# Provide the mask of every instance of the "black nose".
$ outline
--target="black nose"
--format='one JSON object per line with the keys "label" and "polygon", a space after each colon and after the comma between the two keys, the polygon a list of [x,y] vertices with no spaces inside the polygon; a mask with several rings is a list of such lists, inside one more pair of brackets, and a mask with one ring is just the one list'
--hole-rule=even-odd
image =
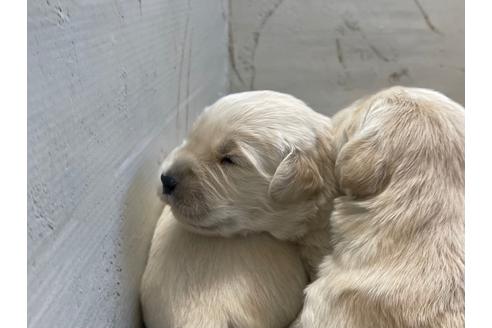
{"label": "black nose", "polygon": [[163,190],[164,194],[170,195],[173,192],[176,187],[178,182],[177,181],[174,177],[165,175],[161,175],[161,181],[163,185]]}

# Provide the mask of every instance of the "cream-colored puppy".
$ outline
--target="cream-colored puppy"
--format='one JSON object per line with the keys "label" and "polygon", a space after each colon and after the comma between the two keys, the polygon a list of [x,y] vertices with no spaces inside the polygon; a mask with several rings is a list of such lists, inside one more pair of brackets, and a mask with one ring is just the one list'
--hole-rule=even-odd
{"label": "cream-colored puppy", "polygon": [[297,327],[313,328],[422,327],[464,327],[464,108],[437,92],[423,89],[393,87],[361,100],[336,115],[333,121],[337,146],[336,174],[340,187],[347,195],[336,199],[331,220],[334,250],[323,260],[318,279],[308,287],[305,303]]}
{"label": "cream-colored puppy", "polygon": [[163,165],[162,181],[165,200],[173,213],[165,212],[156,229],[142,286],[142,302],[145,321],[149,328],[168,327],[283,327],[293,320],[302,306],[302,290],[306,281],[303,268],[292,245],[273,238],[294,241],[301,245],[302,258],[308,271],[312,272],[328,249],[328,217],[335,191],[333,171],[334,163],[330,120],[312,110],[299,100],[289,95],[268,91],[231,94],[207,108],[194,125],[186,141],[170,154]]}

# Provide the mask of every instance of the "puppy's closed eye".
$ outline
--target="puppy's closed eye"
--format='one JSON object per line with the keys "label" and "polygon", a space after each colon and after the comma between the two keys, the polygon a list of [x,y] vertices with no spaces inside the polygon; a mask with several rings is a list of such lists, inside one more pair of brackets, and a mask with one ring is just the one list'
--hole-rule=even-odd
{"label": "puppy's closed eye", "polygon": [[229,155],[225,155],[220,158],[220,164],[223,165],[227,165],[232,166],[230,165],[235,165],[237,164],[233,156]]}
{"label": "puppy's closed eye", "polygon": [[221,165],[224,166],[229,166],[238,165],[239,161],[238,160],[238,156],[234,153],[233,153],[236,148],[237,150],[237,143],[233,140],[229,139],[229,140],[223,142],[218,148],[218,152],[219,156],[218,160]]}

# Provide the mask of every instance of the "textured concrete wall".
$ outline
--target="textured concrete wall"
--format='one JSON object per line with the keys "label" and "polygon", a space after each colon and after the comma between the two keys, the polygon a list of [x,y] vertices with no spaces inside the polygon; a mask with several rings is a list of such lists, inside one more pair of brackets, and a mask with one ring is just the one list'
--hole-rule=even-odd
{"label": "textured concrete wall", "polygon": [[252,1],[230,0],[229,47],[231,66],[230,75],[232,91],[255,89],[272,89],[296,95],[321,112],[333,114],[342,106],[369,92],[394,84],[410,85],[433,88],[442,92],[464,104],[464,0],[410,0],[406,1],[384,0],[353,0],[341,1],[309,0],[305,1],[283,0]]}
{"label": "textured concrete wall", "polygon": [[227,85],[227,4],[220,0],[203,1],[139,0],[126,1],[94,0],[55,0],[41,1],[29,0],[28,5],[28,285],[28,326],[38,328],[139,327],[139,318],[137,298],[138,284],[146,259],[151,233],[162,206],[157,197],[159,163],[168,151],[183,137],[189,124],[200,110],[223,94]]}

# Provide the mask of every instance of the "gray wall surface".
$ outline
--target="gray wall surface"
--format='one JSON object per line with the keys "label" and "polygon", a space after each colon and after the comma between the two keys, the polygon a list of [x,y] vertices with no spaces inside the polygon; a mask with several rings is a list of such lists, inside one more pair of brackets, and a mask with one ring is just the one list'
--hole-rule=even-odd
{"label": "gray wall surface", "polygon": [[162,207],[157,195],[159,163],[184,135],[190,123],[201,109],[223,95],[227,87],[227,4],[219,0],[208,1],[134,0],[130,1],[90,0],[79,1],[61,0],[38,1],[30,0],[28,4],[28,241],[28,326],[38,328],[139,327],[138,284],[144,265],[154,224]]}
{"label": "gray wall surface", "polygon": [[231,92],[255,89],[270,89],[290,93],[302,99],[318,111],[331,115],[361,96],[384,87],[397,84],[432,88],[442,92],[459,102],[464,103],[464,0],[410,0],[406,1],[384,0],[357,0],[337,1],[315,0],[300,1],[290,0],[274,0],[258,1],[230,0],[229,43]]}

